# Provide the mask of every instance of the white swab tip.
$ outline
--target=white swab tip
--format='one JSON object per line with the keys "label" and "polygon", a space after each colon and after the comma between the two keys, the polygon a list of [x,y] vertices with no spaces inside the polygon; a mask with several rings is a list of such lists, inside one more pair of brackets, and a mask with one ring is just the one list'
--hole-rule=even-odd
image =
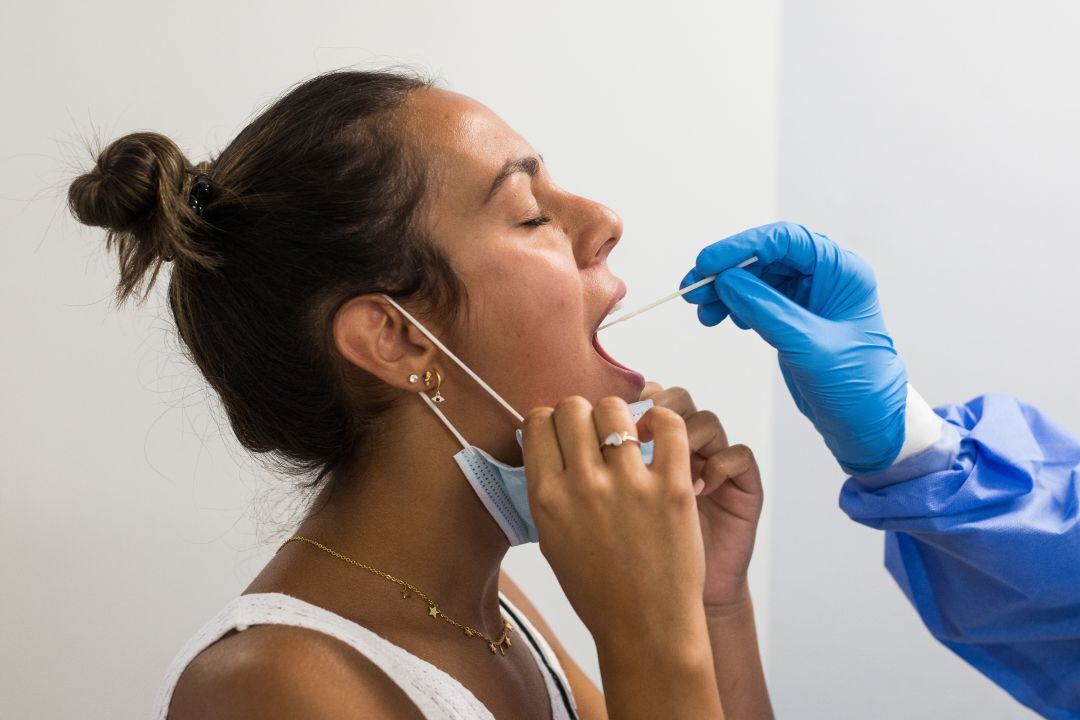
{"label": "white swab tip", "polygon": [[[602,324],[597,329],[597,333],[610,326],[641,314],[675,298],[688,293],[712,282],[717,276],[713,275],[702,279],[690,285],[620,317],[613,318]],[[744,268],[758,261],[757,256],[752,256],[734,267]],[[623,304],[621,300],[612,309],[612,313],[621,308]]]}

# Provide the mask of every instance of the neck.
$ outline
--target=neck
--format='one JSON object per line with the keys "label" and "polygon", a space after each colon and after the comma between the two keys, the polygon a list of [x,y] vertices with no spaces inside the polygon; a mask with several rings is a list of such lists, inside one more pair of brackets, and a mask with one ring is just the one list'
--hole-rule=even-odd
{"label": "neck", "polygon": [[[418,400],[390,412],[385,420],[386,431],[361,471],[334,480],[318,497],[296,533],[318,541],[351,558],[405,580],[429,595],[447,615],[500,628],[498,601],[500,564],[510,545],[451,456],[462,448],[431,411]],[[459,426],[467,439],[471,428]]]}

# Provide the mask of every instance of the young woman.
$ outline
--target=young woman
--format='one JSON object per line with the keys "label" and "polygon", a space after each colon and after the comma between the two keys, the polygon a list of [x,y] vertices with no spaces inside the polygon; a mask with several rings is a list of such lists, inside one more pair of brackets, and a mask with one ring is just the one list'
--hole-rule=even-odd
{"label": "young woman", "polygon": [[[400,73],[343,71],[324,74],[298,85],[259,115],[214,160],[192,166],[173,142],[155,132],[126,135],[102,150],[95,167],[70,185],[70,209],[84,223],[106,228],[120,259],[119,303],[151,286],[164,262],[172,262],[168,297],[183,343],[222,401],[239,442],[316,487],[315,499],[302,523],[255,580],[182,649],[164,681],[159,718],[497,718],[767,717],[771,712],[761,672],[746,576],[762,499],[756,462],[745,446],[730,447],[715,415],[698,411],[684,391],[662,389],[608,358],[596,342],[595,331],[625,290],[605,264],[623,229],[612,210],[559,188],[536,151],[484,105]],[[605,695],[587,678],[499,565],[509,545],[537,538],[571,602],[597,642]],[[629,404],[644,398],[656,405],[636,423]],[[522,424],[514,409],[531,409]]]}

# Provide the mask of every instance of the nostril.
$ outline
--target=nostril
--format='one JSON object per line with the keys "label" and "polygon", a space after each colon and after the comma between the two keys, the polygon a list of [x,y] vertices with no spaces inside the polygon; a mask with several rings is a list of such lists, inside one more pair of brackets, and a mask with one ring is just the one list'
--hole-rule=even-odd
{"label": "nostril", "polygon": [[618,237],[611,237],[602,244],[598,249],[596,254],[598,258],[606,258],[607,256],[618,242]]}

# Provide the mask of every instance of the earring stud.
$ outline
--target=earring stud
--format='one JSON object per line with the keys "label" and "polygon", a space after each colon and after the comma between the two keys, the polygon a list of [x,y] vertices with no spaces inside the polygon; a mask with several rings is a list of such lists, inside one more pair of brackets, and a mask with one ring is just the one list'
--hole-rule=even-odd
{"label": "earring stud", "polygon": [[417,374],[413,373],[414,374],[410,374],[408,378],[408,382],[411,383],[415,384],[419,380],[419,376]]}

